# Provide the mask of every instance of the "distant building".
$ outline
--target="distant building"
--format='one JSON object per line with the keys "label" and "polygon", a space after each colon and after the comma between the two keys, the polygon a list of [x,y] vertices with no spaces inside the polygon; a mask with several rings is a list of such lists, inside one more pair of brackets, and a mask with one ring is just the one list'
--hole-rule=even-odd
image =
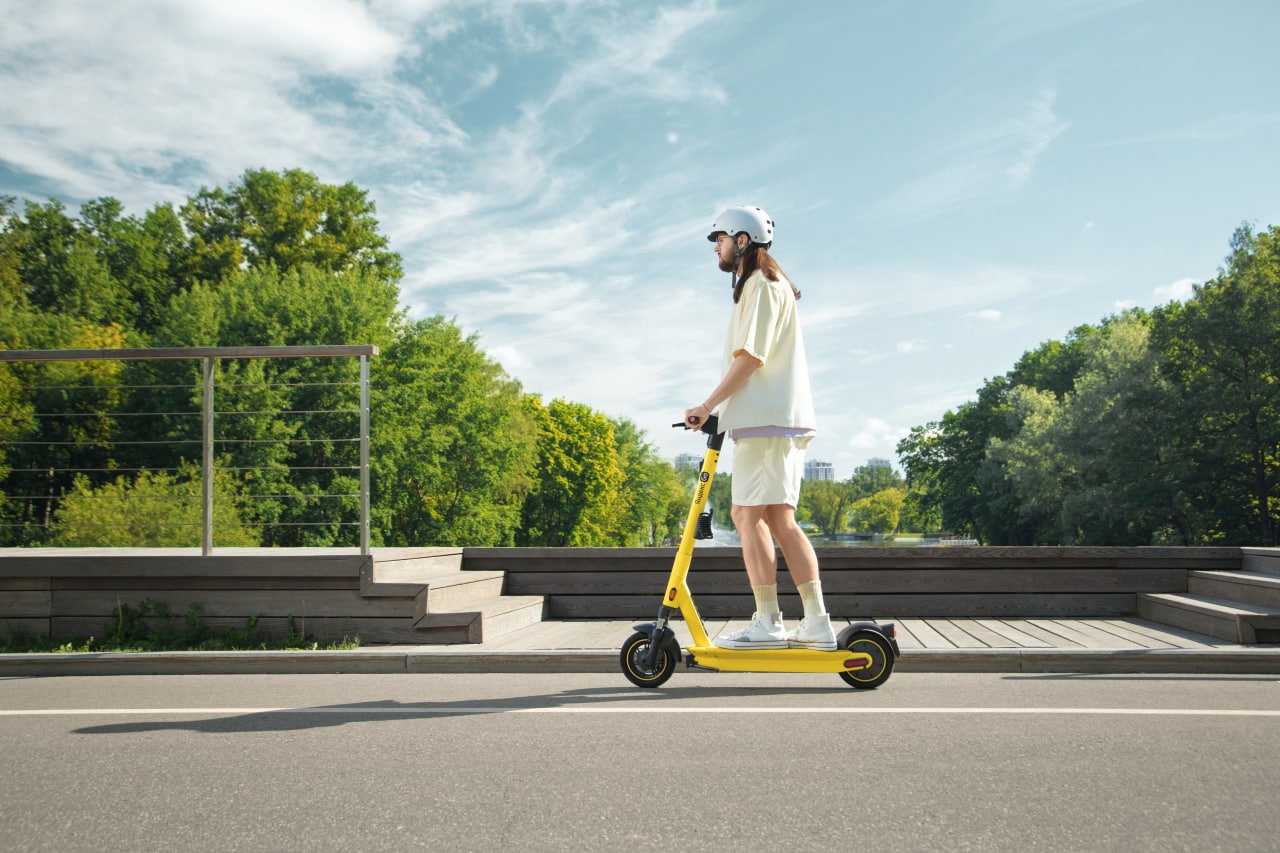
{"label": "distant building", "polygon": [[804,481],[835,481],[834,466],[829,462],[822,460],[814,459],[806,460],[803,478]]}
{"label": "distant building", "polygon": [[678,470],[687,468],[696,470],[700,468],[703,456],[690,453],[682,453],[675,457],[674,463],[674,467]]}
{"label": "distant building", "polygon": [[867,462],[867,467],[873,467],[892,468],[892,464],[890,460],[881,458],[870,458]]}

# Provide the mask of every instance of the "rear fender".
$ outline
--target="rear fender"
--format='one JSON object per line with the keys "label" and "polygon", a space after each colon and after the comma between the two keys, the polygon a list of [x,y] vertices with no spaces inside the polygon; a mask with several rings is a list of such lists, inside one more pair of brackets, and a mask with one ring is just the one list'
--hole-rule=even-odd
{"label": "rear fender", "polygon": [[870,621],[853,622],[846,628],[842,630],[837,638],[837,648],[846,648],[850,639],[855,634],[864,632],[874,634],[884,640],[886,645],[891,649],[895,659],[900,656],[900,650],[895,637],[896,629],[893,623],[878,624]]}

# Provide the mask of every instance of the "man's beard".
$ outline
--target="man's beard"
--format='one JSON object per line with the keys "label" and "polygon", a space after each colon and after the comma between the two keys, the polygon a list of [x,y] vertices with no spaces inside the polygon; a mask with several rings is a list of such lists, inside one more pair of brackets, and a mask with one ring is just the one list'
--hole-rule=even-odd
{"label": "man's beard", "polygon": [[723,256],[719,256],[719,269],[724,272],[736,272],[738,264],[738,262],[736,258],[727,261]]}

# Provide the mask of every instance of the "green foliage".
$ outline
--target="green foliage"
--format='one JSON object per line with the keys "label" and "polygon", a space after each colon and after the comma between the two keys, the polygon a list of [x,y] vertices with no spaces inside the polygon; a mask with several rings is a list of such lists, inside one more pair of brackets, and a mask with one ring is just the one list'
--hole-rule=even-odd
{"label": "green foliage", "polygon": [[847,528],[847,517],[855,498],[856,488],[853,482],[813,481],[804,484],[800,496],[799,517],[813,525],[820,535],[827,536],[844,532]]}
{"label": "green foliage", "polygon": [[519,385],[479,349],[475,336],[465,337],[455,324],[438,317],[409,324],[374,366],[372,399],[374,431],[371,461],[373,478],[372,507],[378,543],[404,545],[512,545],[521,523],[521,509],[532,484],[536,431]]}
{"label": "green foliage", "polygon": [[293,617],[288,616],[283,636],[263,633],[256,617],[250,617],[243,628],[209,626],[203,619],[203,607],[191,603],[181,620],[170,612],[167,603],[145,598],[135,607],[119,601],[112,613],[112,619],[101,638],[93,637],[64,640],[9,630],[0,646],[0,653],[51,652],[65,653],[106,652],[286,650],[352,649],[360,647],[360,639],[348,637],[335,643],[321,644],[298,627]]}
{"label": "green foliage", "polygon": [[850,500],[856,501],[873,495],[886,489],[902,486],[902,478],[892,467],[885,465],[865,465],[856,467],[848,483]]}
{"label": "green foliage", "polygon": [[904,489],[892,487],[880,491],[870,496],[858,500],[853,503],[851,514],[853,526],[862,532],[885,534],[895,533],[898,529],[902,510],[905,501],[906,493]]}
{"label": "green foliage", "polygon": [[651,444],[647,443],[645,433],[629,420],[624,419],[613,422],[618,463],[623,475],[623,486],[620,490],[616,531],[609,544],[627,547],[660,545],[666,540],[680,537],[691,499],[690,492],[682,484],[670,462],[661,458]]}
{"label": "green foliage", "polygon": [[537,429],[537,455],[532,488],[524,504],[521,525],[516,538],[517,545],[561,547],[608,544],[617,537],[625,524],[621,517],[625,508],[617,497],[627,477],[619,464],[614,425],[607,417],[582,404],[557,399],[544,406],[537,396],[526,396],[525,410]]}
{"label": "green foliage", "polygon": [[898,446],[916,511],[937,513],[944,530],[976,536],[988,544],[1277,544],[1280,534],[1280,339],[1280,228],[1257,233],[1246,225],[1235,232],[1225,268],[1184,303],[1172,303],[1149,313],[1132,311],[1074,331],[1062,344],[1051,342],[1024,356],[1010,373],[984,383],[977,400],[945,414],[941,421],[914,429]]}
{"label": "green foliage", "polygon": [[364,272],[385,283],[396,283],[402,275],[400,255],[387,249],[387,240],[378,230],[375,204],[367,198],[367,192],[350,183],[339,186],[322,184],[315,175],[294,168],[280,173],[267,170],[248,170],[239,184],[228,188],[201,189],[181,210],[182,221],[191,234],[192,264],[202,281],[219,282],[244,267],[273,268],[283,271],[308,267],[325,272]]}
{"label": "green foliage", "polygon": [[[176,475],[142,470],[132,480],[120,475],[113,481],[94,487],[84,475],[76,475],[71,489],[54,512],[48,545],[71,547],[198,547],[201,543],[202,519],[202,487],[199,469],[189,467]],[[244,501],[233,497],[233,481],[229,473],[221,472],[215,475],[215,494],[213,518],[218,544],[231,547],[259,545],[256,530],[245,526],[242,520]]]}
{"label": "green foliage", "polygon": [[[75,216],[55,200],[40,204],[0,197],[0,348],[25,349],[375,344],[382,353],[371,361],[372,542],[381,545],[658,545],[680,533],[690,492],[635,425],[562,400],[543,407],[444,317],[409,322],[399,308],[401,261],[379,229],[373,203],[354,184],[328,185],[297,169],[280,172],[252,169],[227,188],[203,188],[180,206],[158,205],[141,217],[128,216],[115,198],[90,200]],[[200,458],[201,364],[198,360],[0,364],[0,544],[176,545],[199,542],[199,487],[191,467]],[[214,435],[217,452],[215,545],[355,545],[358,540],[358,364],[352,359],[220,359],[214,366]]]}

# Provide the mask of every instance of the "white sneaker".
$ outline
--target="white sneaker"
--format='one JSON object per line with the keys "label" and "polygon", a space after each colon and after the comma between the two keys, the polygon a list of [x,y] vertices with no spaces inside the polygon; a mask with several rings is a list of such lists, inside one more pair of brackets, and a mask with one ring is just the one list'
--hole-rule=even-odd
{"label": "white sneaker", "polygon": [[836,650],[836,638],[828,614],[823,614],[819,616],[807,617],[802,620],[790,639],[790,646],[794,648],[804,648],[820,650]]}
{"label": "white sneaker", "polygon": [[780,614],[766,614],[754,613],[750,625],[731,634],[723,635],[716,639],[715,645],[722,648],[733,649],[788,649],[788,637]]}

